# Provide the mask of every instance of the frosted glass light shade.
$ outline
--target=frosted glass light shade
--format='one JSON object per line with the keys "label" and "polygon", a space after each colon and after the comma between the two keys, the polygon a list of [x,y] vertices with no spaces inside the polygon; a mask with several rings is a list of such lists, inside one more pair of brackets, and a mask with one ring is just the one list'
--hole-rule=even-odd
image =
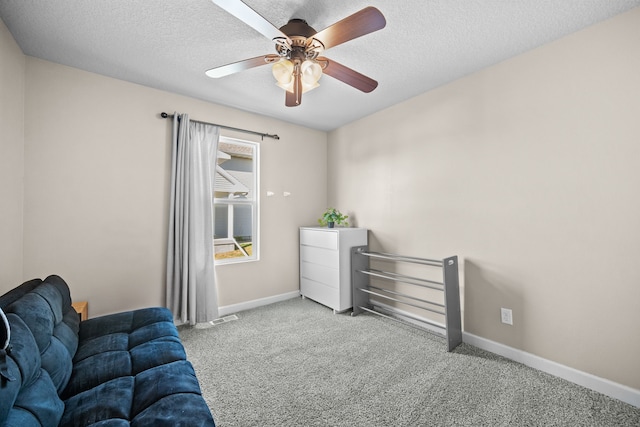
{"label": "frosted glass light shade", "polygon": [[320,65],[316,62],[311,60],[305,60],[301,66],[301,76],[303,84],[308,86],[311,88],[317,87],[317,83],[322,75],[322,69]]}
{"label": "frosted glass light shade", "polygon": [[282,59],[272,65],[272,73],[274,77],[277,81],[279,86],[283,87],[290,85],[293,81],[293,77],[294,65],[290,60],[286,59]]}

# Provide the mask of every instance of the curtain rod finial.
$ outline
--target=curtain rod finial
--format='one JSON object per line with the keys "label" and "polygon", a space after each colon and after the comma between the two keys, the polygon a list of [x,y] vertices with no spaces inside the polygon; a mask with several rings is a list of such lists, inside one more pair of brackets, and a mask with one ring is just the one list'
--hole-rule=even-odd
{"label": "curtain rod finial", "polygon": [[163,112],[159,115],[163,118],[167,118],[168,116],[169,115],[165,112]]}

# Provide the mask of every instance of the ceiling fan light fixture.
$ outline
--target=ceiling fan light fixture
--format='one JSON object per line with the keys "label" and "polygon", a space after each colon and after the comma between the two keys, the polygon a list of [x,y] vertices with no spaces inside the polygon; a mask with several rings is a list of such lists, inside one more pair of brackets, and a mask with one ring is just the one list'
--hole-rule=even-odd
{"label": "ceiling fan light fixture", "polygon": [[272,69],[272,73],[277,82],[278,85],[283,88],[293,84],[293,78],[294,64],[288,59],[283,58],[273,64]]}
{"label": "ceiling fan light fixture", "polygon": [[314,88],[318,86],[318,82],[322,75],[322,67],[315,61],[307,59],[303,62],[301,66],[301,76],[303,84]]}
{"label": "ceiling fan light fixture", "polygon": [[[296,70],[294,64],[290,59],[283,58],[273,64],[272,69],[272,73],[276,81],[276,85],[289,92],[294,92],[294,74]],[[318,81],[322,75],[322,67],[316,61],[310,60],[304,60],[300,66],[300,74],[302,85],[302,93],[304,93],[314,89],[319,86]]]}

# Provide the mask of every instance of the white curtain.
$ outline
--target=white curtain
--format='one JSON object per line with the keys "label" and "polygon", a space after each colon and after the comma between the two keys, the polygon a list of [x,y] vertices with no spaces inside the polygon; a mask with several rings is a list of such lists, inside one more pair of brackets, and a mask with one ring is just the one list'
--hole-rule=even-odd
{"label": "white curtain", "polygon": [[218,300],[214,266],[214,214],[213,201],[216,158],[219,134],[219,128],[212,125],[190,122],[187,114],[174,114],[173,133],[171,190],[167,264],[166,304],[172,311],[177,322],[194,324],[207,322],[218,318]]}

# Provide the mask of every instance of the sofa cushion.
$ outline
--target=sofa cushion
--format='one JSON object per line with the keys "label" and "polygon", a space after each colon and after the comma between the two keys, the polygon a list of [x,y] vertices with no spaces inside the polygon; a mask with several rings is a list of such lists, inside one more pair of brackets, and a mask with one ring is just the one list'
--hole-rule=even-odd
{"label": "sofa cushion", "polygon": [[129,333],[119,332],[121,333],[113,333],[102,336],[92,338],[84,341],[77,351],[74,359],[74,363],[80,362],[92,356],[109,351],[128,351],[129,347]]}
{"label": "sofa cushion", "polygon": [[136,374],[159,365],[169,363],[180,360],[186,360],[186,354],[183,346],[178,337],[168,336],[167,337],[157,338],[151,341],[140,344],[132,348],[130,352],[132,363],[132,372]]}
{"label": "sofa cushion", "polygon": [[7,419],[10,412],[20,391],[21,382],[20,379],[20,372],[18,367],[14,360],[8,357],[6,361],[7,372],[10,376],[11,380],[4,378],[0,378],[0,422]]}
{"label": "sofa cushion", "polygon": [[42,279],[32,279],[18,286],[0,297],[0,308],[6,307],[29,292],[30,292],[42,283]]}
{"label": "sofa cushion", "polygon": [[201,400],[195,398],[196,394],[182,393],[170,395],[156,402],[135,417],[131,422],[131,427],[215,427],[215,425],[210,412],[206,405],[203,405]]}
{"label": "sofa cushion", "polygon": [[14,379],[12,381],[4,380],[0,383],[0,420],[6,419],[5,426],[38,426],[42,425],[53,426],[58,425],[64,409],[64,405],[58,394],[55,386],[47,371],[41,367],[41,356],[36,341],[25,322],[17,315],[13,313],[7,313],[7,318],[12,332],[11,337],[11,350],[8,354],[7,360],[10,373]]}
{"label": "sofa cushion", "polygon": [[6,419],[9,411],[16,399],[21,385],[20,371],[15,361],[9,356],[10,350],[10,322],[0,307],[0,420]]}
{"label": "sofa cushion", "polygon": [[[111,417],[127,419],[132,426],[214,426],[210,412],[203,399],[192,365],[188,362],[170,311],[165,308],[155,307],[93,318],[81,323],[79,332],[80,340],[74,361],[73,372],[67,387],[62,395],[67,405],[61,425],[104,425]],[[129,387],[131,393],[118,395],[108,398],[114,391],[102,387],[115,382],[122,388]],[[87,413],[95,414],[88,418]]]}
{"label": "sofa cushion", "polygon": [[136,376],[136,387],[137,391],[133,402],[132,413],[134,416],[142,412],[156,402],[178,393],[196,394],[200,394],[200,387],[194,371],[191,365],[188,361],[182,360],[149,369]]}
{"label": "sofa cushion", "polygon": [[58,397],[57,392],[46,370],[42,369],[38,369],[36,378],[33,382],[22,388],[12,408],[9,412],[5,426],[8,427],[57,426],[64,410],[64,404]]}
{"label": "sofa cushion", "polygon": [[184,348],[178,336],[171,312],[165,308],[156,307],[98,317],[82,322],[80,329],[80,340],[74,361],[70,382],[62,395],[65,399],[113,379],[125,376],[134,376],[143,371],[164,364],[186,359]]}
{"label": "sofa cushion", "polygon": [[20,317],[28,327],[36,342],[41,358],[41,367],[47,371],[55,386],[56,390],[61,391],[66,387],[72,371],[72,359],[75,353],[78,341],[74,331],[79,322],[77,313],[74,318],[65,314],[71,309],[70,301],[68,307],[64,307],[64,300],[57,287],[45,281],[35,289],[12,303],[5,309],[7,313],[13,313]]}
{"label": "sofa cushion", "polygon": [[64,426],[85,426],[111,419],[128,420],[130,415],[134,389],[134,378],[130,376],[124,376],[100,384],[95,387],[73,396],[65,401],[66,407],[62,420],[60,424]]}
{"label": "sofa cushion", "polygon": [[130,356],[128,351],[108,351],[96,354],[79,362],[74,363],[71,380],[62,395],[63,399],[68,399],[73,396],[96,387],[105,382],[122,377],[131,376],[131,363]]}

